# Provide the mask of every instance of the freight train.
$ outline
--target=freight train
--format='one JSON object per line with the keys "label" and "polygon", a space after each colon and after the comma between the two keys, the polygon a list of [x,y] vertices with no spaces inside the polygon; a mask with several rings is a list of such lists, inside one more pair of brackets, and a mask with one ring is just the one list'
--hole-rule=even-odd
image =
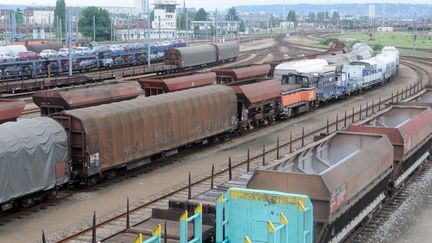
{"label": "freight train", "polygon": [[[61,124],[68,138],[66,142],[69,154],[68,164],[60,169],[59,174],[67,173],[71,180],[91,185],[100,178],[119,169],[130,169],[149,162],[158,157],[165,157],[176,153],[180,150],[193,144],[206,143],[226,139],[231,133],[269,124],[285,116],[284,97],[283,88],[279,80],[267,79],[259,82],[248,81],[239,83],[235,82],[228,86],[214,85],[147,97],[139,97],[135,99],[92,107],[64,111],[53,114],[51,118]],[[47,155],[41,150],[34,150],[40,159]],[[0,202],[7,204],[17,198],[9,198]],[[26,198],[27,192],[22,192],[21,197]],[[50,170],[55,168],[48,167],[45,169]],[[36,176],[41,180],[44,176]],[[4,126],[12,126],[8,123]],[[309,89],[314,90],[315,86]]]}
{"label": "freight train", "polygon": [[[235,60],[239,54],[239,46],[238,42],[227,42],[223,43],[218,43],[185,47],[184,43],[175,45],[173,44],[155,47],[152,46],[150,57],[152,62],[159,61],[163,61],[172,67],[172,72],[177,72],[186,70]],[[99,69],[107,69],[117,67],[122,67],[147,63],[147,50],[146,45],[136,45],[120,46],[102,47],[96,48],[94,52],[84,53],[73,53],[72,62],[72,67],[74,71],[82,72]],[[0,63],[0,78],[16,78],[58,75],[67,72],[69,67],[68,49],[65,49],[65,54],[61,55],[56,54],[52,57],[17,60]],[[28,49],[34,50],[39,52],[42,48],[29,46]],[[44,48],[49,44],[42,44]]]}
{"label": "freight train", "polygon": [[[177,229],[180,216],[186,210],[191,213],[198,206],[203,217],[217,220],[209,220],[201,227],[207,231],[201,235],[203,241],[216,238],[216,242],[223,242],[223,229],[237,230],[242,228],[243,237],[248,230],[243,229],[245,222],[249,230],[254,229],[257,233],[266,221],[260,211],[254,211],[251,201],[260,202],[264,197],[251,195],[241,197],[242,202],[247,202],[243,209],[238,208],[234,210],[247,210],[248,214],[234,227],[230,226],[234,219],[229,215],[236,214],[224,207],[229,204],[232,191],[266,190],[307,196],[312,201],[311,208],[295,200],[290,200],[304,215],[313,214],[313,225],[310,229],[303,217],[291,217],[292,228],[301,225],[300,230],[290,233],[295,236],[311,235],[309,242],[323,243],[328,242],[344,242],[362,223],[367,221],[380,206],[392,197],[396,189],[402,186],[405,180],[429,159],[432,148],[432,89],[426,89],[414,97],[399,103],[393,103],[371,117],[348,126],[347,131],[338,131],[332,134],[321,134],[312,143],[272,161],[267,161],[265,165],[252,172],[246,172],[193,198],[186,200],[169,200],[168,207],[152,209],[152,216],[141,223],[119,234],[113,236],[112,240],[126,239],[133,234],[141,234],[147,236],[156,222],[166,222],[170,227],[166,230],[172,233],[167,236],[168,241],[176,239],[180,236]],[[271,207],[283,201],[266,198],[264,208]],[[257,241],[267,239],[257,234],[251,234],[251,239]],[[283,227],[283,221],[272,220],[277,228]],[[267,215],[277,216],[277,209]],[[248,216],[256,220],[245,220]],[[270,226],[268,232],[274,232]]]}

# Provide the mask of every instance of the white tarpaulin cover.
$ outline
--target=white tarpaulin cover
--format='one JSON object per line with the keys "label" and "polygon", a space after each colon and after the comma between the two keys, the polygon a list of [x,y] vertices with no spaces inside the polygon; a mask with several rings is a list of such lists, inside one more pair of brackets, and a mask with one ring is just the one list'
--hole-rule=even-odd
{"label": "white tarpaulin cover", "polygon": [[49,118],[40,117],[31,119],[22,119],[15,122],[8,122],[0,125],[0,204],[16,198],[32,193],[53,188],[59,183],[63,183],[67,180],[64,176],[60,181],[56,174],[56,162],[68,162],[68,142],[66,133],[60,124]]}

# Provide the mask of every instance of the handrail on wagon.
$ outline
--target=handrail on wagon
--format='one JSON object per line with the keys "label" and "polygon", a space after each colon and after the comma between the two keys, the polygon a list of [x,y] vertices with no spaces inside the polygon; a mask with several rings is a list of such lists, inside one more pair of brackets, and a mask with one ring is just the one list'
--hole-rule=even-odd
{"label": "handrail on wagon", "polygon": [[[195,209],[194,211],[194,215],[190,217],[188,217],[188,212],[187,210],[181,215],[180,220],[180,243],[202,243],[202,218],[203,220],[202,211],[202,203],[199,203]],[[193,221],[194,223],[194,238],[189,241],[188,240],[188,223],[190,222]]]}

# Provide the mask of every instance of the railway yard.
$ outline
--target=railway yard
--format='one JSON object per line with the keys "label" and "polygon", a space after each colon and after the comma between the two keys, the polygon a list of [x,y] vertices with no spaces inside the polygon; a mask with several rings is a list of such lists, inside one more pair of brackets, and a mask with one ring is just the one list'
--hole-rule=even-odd
{"label": "railway yard", "polygon": [[[28,203],[28,207],[0,211],[0,242],[41,242],[43,232],[46,242],[132,242],[139,233],[150,238],[154,226],[161,223],[163,236],[170,242],[178,242],[181,237],[178,220],[185,210],[203,215],[203,238],[218,222],[216,198],[231,187],[276,191],[309,196],[313,206],[313,242],[401,242],[426,241],[430,239],[432,183],[432,167],[429,160],[432,131],[431,91],[432,75],[432,59],[400,56],[393,46],[375,57],[368,45],[353,46],[350,51],[336,43],[327,50],[292,42],[288,38],[278,37],[212,45],[189,47],[217,53],[214,58],[187,67],[187,47],[169,51],[170,60],[147,68],[143,65],[75,74],[70,78],[63,76],[3,81],[0,86],[4,98],[20,100],[23,111],[17,123],[31,118],[56,120],[59,127],[57,143],[64,144],[64,156],[73,163],[63,162],[63,183],[54,175],[60,190],[48,200],[34,201],[24,196],[21,204]],[[354,82],[356,70],[369,74],[367,83]],[[368,69],[385,62],[382,77]],[[198,121],[190,130],[187,123],[178,123],[192,116]],[[131,113],[156,114],[150,118],[129,118]],[[52,94],[45,90],[47,83],[57,87]],[[138,134],[160,139],[141,141]],[[116,152],[116,146],[130,147],[127,152]],[[177,126],[173,134],[161,128]],[[349,178],[356,169],[365,173]],[[330,189],[338,186],[341,180],[345,183],[333,193]],[[177,143],[167,145],[164,136]],[[106,115],[114,110],[118,117]],[[310,176],[310,182],[298,175]],[[199,119],[197,111],[207,116]],[[57,170],[61,159],[54,162]],[[195,229],[190,222],[185,228]],[[351,72],[351,76],[342,76],[346,72]],[[346,69],[337,69],[341,63]],[[308,159],[311,153],[316,157]]]}

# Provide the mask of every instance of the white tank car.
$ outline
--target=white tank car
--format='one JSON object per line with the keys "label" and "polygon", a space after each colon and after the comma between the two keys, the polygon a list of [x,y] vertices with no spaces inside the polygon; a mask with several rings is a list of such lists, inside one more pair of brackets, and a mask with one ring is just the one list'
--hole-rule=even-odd
{"label": "white tank car", "polygon": [[393,46],[385,46],[384,48],[383,46],[382,53],[392,53],[396,55],[397,59],[397,65],[399,65],[399,60],[400,56],[399,52],[397,48]]}
{"label": "white tank car", "polygon": [[362,57],[359,60],[371,58],[373,55],[373,51],[371,47],[366,44],[362,43],[355,43],[352,48],[352,50],[351,52],[356,54],[360,56]]}
{"label": "white tank car", "polygon": [[305,73],[317,72],[321,71],[324,67],[328,65],[328,62],[324,59],[308,59],[304,60],[294,61],[282,63],[276,66],[274,72],[274,78],[279,79],[277,80],[282,80],[282,75]]}
{"label": "white tank car", "polygon": [[384,53],[377,55],[375,58],[377,62],[378,64],[379,62],[379,69],[382,73],[385,80],[389,80],[397,71],[397,66],[398,66],[397,62],[398,58],[396,53]]}

